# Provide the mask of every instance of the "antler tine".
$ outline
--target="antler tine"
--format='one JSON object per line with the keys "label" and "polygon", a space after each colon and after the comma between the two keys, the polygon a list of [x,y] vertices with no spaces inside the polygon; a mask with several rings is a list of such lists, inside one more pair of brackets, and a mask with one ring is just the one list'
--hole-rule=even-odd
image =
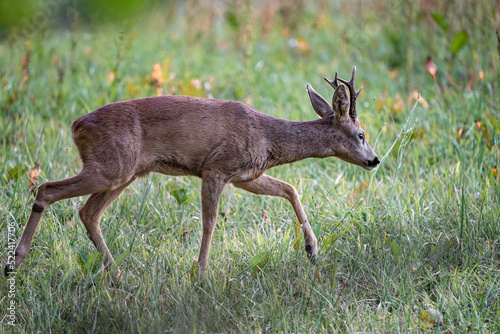
{"label": "antler tine", "polygon": [[328,78],[324,77],[324,80],[327,82],[336,90],[338,87],[337,78],[338,80],[337,73],[336,71],[335,76],[335,77],[333,81],[330,81]]}
{"label": "antler tine", "polygon": [[349,113],[351,117],[356,117],[356,99],[363,87],[361,87],[357,92],[355,89],[356,66],[354,66],[351,79],[350,81],[346,81],[340,78],[336,78],[341,82],[343,83],[349,88],[350,94],[350,108]]}

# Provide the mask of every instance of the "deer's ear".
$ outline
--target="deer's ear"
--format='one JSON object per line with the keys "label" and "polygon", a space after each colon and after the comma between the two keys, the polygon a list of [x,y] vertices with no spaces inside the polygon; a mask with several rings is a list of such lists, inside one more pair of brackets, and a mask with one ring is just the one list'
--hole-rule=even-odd
{"label": "deer's ear", "polygon": [[314,90],[310,84],[307,84],[307,89],[310,99],[312,106],[315,111],[321,118],[325,118],[326,117],[334,114],[334,110],[333,110],[331,105],[320,95]]}
{"label": "deer's ear", "polygon": [[332,107],[337,117],[342,118],[346,115],[348,115],[349,110],[350,106],[350,102],[349,97],[347,93],[346,87],[343,85],[339,85],[339,86],[335,91],[332,100]]}

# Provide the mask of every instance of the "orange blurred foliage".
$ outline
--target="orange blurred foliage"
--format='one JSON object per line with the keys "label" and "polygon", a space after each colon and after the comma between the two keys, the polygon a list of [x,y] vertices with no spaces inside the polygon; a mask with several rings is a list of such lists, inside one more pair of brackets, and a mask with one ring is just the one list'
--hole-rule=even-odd
{"label": "orange blurred foliage", "polygon": [[437,68],[437,67],[430,56],[429,56],[425,64],[425,68],[430,75],[436,80]]}
{"label": "orange blurred foliage", "polygon": [[36,162],[34,167],[31,168],[29,172],[29,188],[32,194],[35,194],[37,188],[37,184],[38,180],[41,170],[41,166]]}
{"label": "orange blurred foliage", "polygon": [[483,143],[485,143],[489,150],[490,148],[490,151],[493,147],[493,138],[489,132],[486,127],[481,121],[477,120],[475,122],[478,129],[480,131],[483,133]]}
{"label": "orange blurred foliage", "polygon": [[163,74],[163,71],[160,64],[159,63],[155,63],[152,70],[151,75],[151,80],[156,89],[157,95],[158,96],[163,95],[163,90],[162,86],[163,84],[166,80]]}

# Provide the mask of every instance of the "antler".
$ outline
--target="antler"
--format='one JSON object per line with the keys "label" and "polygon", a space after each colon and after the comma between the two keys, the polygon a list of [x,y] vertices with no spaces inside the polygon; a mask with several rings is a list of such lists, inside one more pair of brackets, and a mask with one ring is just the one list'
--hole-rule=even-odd
{"label": "antler", "polygon": [[325,77],[324,79],[335,89],[337,89],[338,85],[337,80],[344,84],[349,88],[350,96],[350,107],[349,114],[352,118],[357,116],[356,111],[356,100],[359,94],[363,87],[362,87],[357,91],[355,91],[355,82],[356,70],[356,66],[354,66],[352,74],[352,77],[350,81],[346,81],[342,79],[337,77],[337,72],[335,73],[335,77],[333,81],[331,81]]}
{"label": "antler", "polygon": [[357,91],[355,91],[355,84],[354,86],[356,71],[356,66],[353,67],[352,77],[350,81],[348,82],[342,79],[338,78],[339,81],[343,83],[349,88],[350,94],[350,108],[349,113],[351,117],[356,117],[356,99],[363,87],[362,87]]}
{"label": "antler", "polygon": [[324,77],[324,80],[330,84],[334,89],[335,91],[338,87],[338,85],[337,81],[338,77],[337,76],[337,71],[335,74],[335,77],[333,81],[330,81],[328,78]]}

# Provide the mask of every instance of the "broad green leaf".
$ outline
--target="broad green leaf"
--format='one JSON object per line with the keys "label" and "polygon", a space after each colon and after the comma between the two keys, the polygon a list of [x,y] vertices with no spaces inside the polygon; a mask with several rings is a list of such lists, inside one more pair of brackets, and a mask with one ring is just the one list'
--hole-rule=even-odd
{"label": "broad green leaf", "polygon": [[268,251],[264,252],[263,252],[257,255],[252,258],[251,263],[253,265],[257,265],[264,264],[269,260],[270,252]]}
{"label": "broad green leaf", "polygon": [[449,23],[447,19],[442,12],[441,12],[437,10],[433,10],[431,13],[431,15],[434,20],[439,26],[442,30],[447,31],[449,28]]}
{"label": "broad green leaf", "polygon": [[118,255],[120,256],[116,257],[114,262],[111,267],[111,272],[114,273],[115,273],[118,268],[128,256],[129,254],[129,250],[128,250]]}
{"label": "broad green leaf", "polygon": [[84,275],[87,275],[87,264],[89,260],[90,256],[88,252],[82,249],[79,249],[77,253],[77,261]]}
{"label": "broad green leaf", "polygon": [[86,265],[88,263],[90,256],[88,252],[82,249],[81,248],[78,252],[79,257],[77,258],[78,260],[81,264]]}
{"label": "broad green leaf", "polygon": [[240,23],[238,19],[236,14],[232,11],[230,11],[228,10],[225,14],[225,18],[227,22],[232,29],[237,30],[240,28]]}
{"label": "broad green leaf", "polygon": [[180,205],[187,201],[188,197],[187,195],[187,191],[183,188],[180,188],[173,191],[172,194],[176,200],[179,205]]}
{"label": "broad green leaf", "polygon": [[452,55],[456,55],[462,47],[463,47],[467,44],[468,40],[468,34],[464,31],[460,31],[462,32],[457,33],[453,39],[450,46],[450,51]]}
{"label": "broad green leaf", "polygon": [[127,257],[129,254],[129,250],[128,250],[124,252],[117,257],[116,258],[114,262],[114,265],[118,266],[116,267],[120,266]]}
{"label": "broad green leaf", "polygon": [[262,269],[267,263],[269,261],[270,253],[268,250],[267,252],[263,252],[257,255],[252,258],[251,263],[253,267],[252,269],[252,273],[255,274],[262,270]]}
{"label": "broad green leaf", "polygon": [[22,174],[26,173],[28,171],[28,167],[25,164],[21,163],[10,169],[6,176],[8,180],[12,179],[16,179]]}
{"label": "broad green leaf", "polygon": [[91,274],[92,273],[96,273],[100,267],[101,261],[101,256],[100,252],[96,251],[89,258],[87,266]]}
{"label": "broad green leaf", "polygon": [[401,247],[396,243],[390,239],[388,238],[387,237],[387,241],[391,249],[391,251],[397,262],[400,263],[401,259],[402,253]]}

